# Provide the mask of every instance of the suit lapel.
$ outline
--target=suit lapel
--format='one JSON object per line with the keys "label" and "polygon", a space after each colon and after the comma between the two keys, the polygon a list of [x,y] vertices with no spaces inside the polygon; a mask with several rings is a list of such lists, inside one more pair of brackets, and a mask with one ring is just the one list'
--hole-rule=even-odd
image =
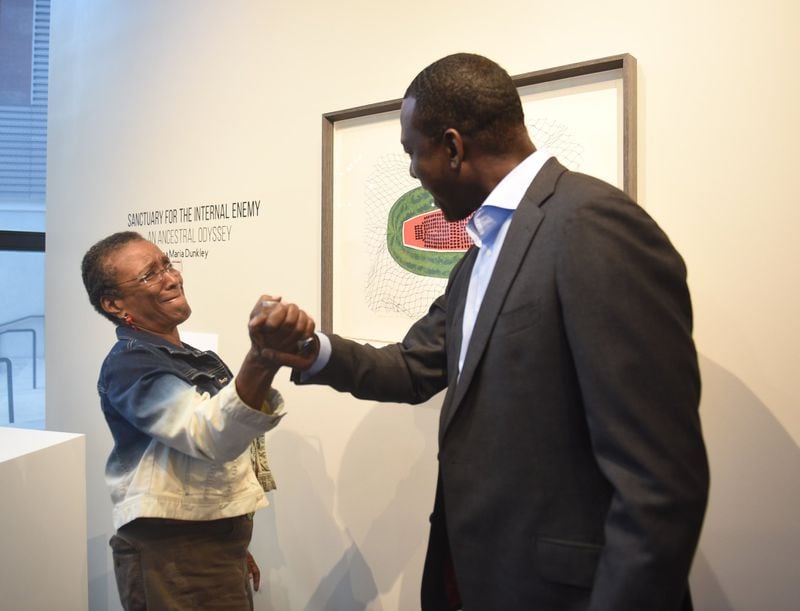
{"label": "suit lapel", "polygon": [[[566,170],[554,157],[547,161],[531,184],[515,212],[477,316],[461,375],[457,382],[452,374],[443,406],[440,421],[440,442],[443,440],[446,430],[472,382],[474,374],[484,352],[498,315],[544,215],[540,207],[553,193],[559,176]],[[465,278],[457,298],[452,303],[457,304],[453,328],[457,334],[458,341],[448,348],[449,358],[455,359],[456,369],[461,340],[461,325],[472,264],[465,270]]]}
{"label": "suit lapel", "polygon": [[449,318],[447,325],[446,348],[448,356],[448,383],[442,410],[440,414],[440,433],[445,430],[445,416],[448,412],[447,407],[451,402],[457,386],[458,372],[458,358],[462,341],[463,319],[470,276],[478,253],[477,247],[472,247],[464,256],[463,264],[454,277],[452,285],[448,293],[448,305]]}

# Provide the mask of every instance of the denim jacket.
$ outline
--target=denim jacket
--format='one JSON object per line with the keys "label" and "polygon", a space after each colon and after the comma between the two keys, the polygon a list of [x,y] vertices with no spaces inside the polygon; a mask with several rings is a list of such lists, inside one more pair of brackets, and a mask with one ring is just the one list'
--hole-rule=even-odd
{"label": "denim jacket", "polygon": [[283,402],[279,393],[271,389],[268,400],[274,414],[267,414],[248,407],[237,394],[231,371],[215,353],[200,351],[186,344],[179,347],[144,331],[125,327],[117,327],[117,341],[105,359],[100,372],[98,387],[102,409],[115,443],[106,465],[106,480],[111,492],[115,529],[141,516],[190,520],[210,520],[247,514],[267,505],[266,495],[251,465],[251,443],[276,425],[283,415]]}

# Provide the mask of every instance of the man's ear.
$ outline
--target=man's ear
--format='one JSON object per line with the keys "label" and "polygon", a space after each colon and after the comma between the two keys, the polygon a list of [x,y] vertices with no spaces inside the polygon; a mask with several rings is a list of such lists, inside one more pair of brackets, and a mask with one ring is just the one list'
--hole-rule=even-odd
{"label": "man's ear", "polygon": [[100,304],[103,310],[116,317],[121,317],[123,310],[117,303],[117,299],[109,296],[104,296],[100,298]]}
{"label": "man's ear", "polygon": [[463,161],[464,155],[464,143],[461,134],[455,128],[448,128],[443,135],[443,142],[448,154],[448,158],[451,169],[458,169]]}

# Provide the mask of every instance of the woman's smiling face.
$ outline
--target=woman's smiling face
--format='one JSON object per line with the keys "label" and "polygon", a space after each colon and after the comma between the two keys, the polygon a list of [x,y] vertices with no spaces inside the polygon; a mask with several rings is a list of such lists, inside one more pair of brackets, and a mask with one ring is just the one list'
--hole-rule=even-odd
{"label": "woman's smiling face", "polygon": [[103,308],[117,315],[130,314],[134,326],[161,336],[176,336],[176,327],[190,317],[191,309],[184,294],[182,274],[172,268],[169,259],[155,244],[145,240],[135,240],[124,245],[109,256],[105,263],[113,269],[121,297],[105,298]]}

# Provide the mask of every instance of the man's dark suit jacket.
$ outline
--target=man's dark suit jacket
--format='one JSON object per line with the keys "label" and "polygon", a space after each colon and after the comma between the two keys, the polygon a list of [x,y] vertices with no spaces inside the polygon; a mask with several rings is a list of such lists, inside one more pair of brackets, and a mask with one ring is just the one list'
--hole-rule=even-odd
{"label": "man's dark suit jacket", "polygon": [[540,170],[516,211],[476,321],[461,375],[457,372],[465,297],[477,250],[473,247],[453,270],[446,291],[399,344],[377,349],[331,335],[333,353],[327,366],[310,380],[371,400],[420,403],[447,386],[440,419],[438,482],[422,588],[422,607],[426,610],[447,609],[442,568],[450,556],[465,611],[560,610],[632,611],[690,609],[687,583],[707,501],[708,467],[698,414],[700,384],[684,262],[655,222],[624,193],[599,180],[567,170],[553,158]]}

